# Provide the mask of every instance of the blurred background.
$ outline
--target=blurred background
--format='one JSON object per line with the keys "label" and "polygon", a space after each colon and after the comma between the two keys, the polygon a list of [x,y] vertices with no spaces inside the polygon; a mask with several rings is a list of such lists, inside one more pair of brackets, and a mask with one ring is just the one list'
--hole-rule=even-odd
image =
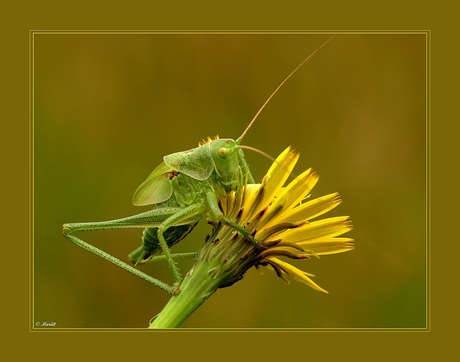
{"label": "blurred background", "polygon": [[[329,38],[327,34],[36,34],[34,38],[34,296],[34,323],[53,322],[60,328],[144,328],[169,300],[165,292],[72,244],[62,236],[62,224],[69,222],[100,221],[132,215],[149,209],[132,206],[131,197],[137,187],[162,160],[163,155],[192,148],[204,137],[217,135],[236,139],[274,89],[306,56]],[[351,215],[355,230],[345,235],[355,238],[356,250],[293,264],[317,276],[314,280],[331,294],[325,295],[294,281],[287,286],[269,270],[250,270],[240,282],[218,291],[182,325],[187,328],[425,328],[427,321],[426,158],[426,37],[422,34],[342,34],[333,39],[286,83],[268,105],[243,141],[276,157],[289,144],[301,152],[297,174],[311,166],[321,175],[313,197],[339,191],[344,203],[327,215]],[[75,235],[127,262],[127,254],[140,245],[141,230],[83,232]],[[210,228],[203,220],[191,234],[173,249],[178,252],[198,250]],[[259,181],[271,164],[259,155],[245,151],[253,173]],[[172,279],[165,265],[149,265],[144,271],[167,282]],[[191,261],[180,264],[184,273],[191,265]]]}

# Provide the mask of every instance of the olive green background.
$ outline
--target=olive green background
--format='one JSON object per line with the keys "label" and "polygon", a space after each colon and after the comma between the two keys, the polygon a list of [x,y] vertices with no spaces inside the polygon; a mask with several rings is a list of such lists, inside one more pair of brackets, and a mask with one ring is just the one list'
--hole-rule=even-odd
{"label": "olive green background", "polygon": [[[154,358],[164,360],[208,360],[222,357],[275,360],[319,359],[327,361],[335,359],[348,360],[431,360],[439,357],[440,351],[455,352],[458,298],[454,285],[459,246],[452,226],[457,224],[457,181],[455,164],[458,129],[458,72],[459,54],[455,45],[458,38],[457,14],[447,3],[430,3],[390,1],[380,4],[359,1],[341,2],[314,2],[294,1],[282,3],[265,1],[235,2],[224,6],[205,0],[172,3],[136,1],[126,4],[95,2],[64,3],[52,0],[36,3],[4,3],[4,20],[1,24],[2,54],[1,60],[3,108],[3,136],[1,144],[3,167],[1,182],[4,191],[3,230],[4,256],[0,265],[4,290],[2,302],[5,347],[3,354],[39,359],[57,360],[70,355],[76,358],[94,359],[98,357],[122,359],[135,358]],[[430,227],[431,246],[430,255],[430,327],[428,332],[352,332],[348,329],[339,332],[298,330],[294,333],[281,330],[267,332],[263,329],[247,332],[239,330],[199,332],[167,331],[74,333],[72,328],[65,332],[58,328],[28,331],[33,325],[31,291],[33,279],[29,247],[31,225],[25,227],[30,214],[29,179],[29,61],[28,32],[32,29],[248,29],[350,29],[415,29],[429,30],[432,40],[431,61],[430,110],[432,121],[430,134],[432,166],[430,188],[432,192]]]}
{"label": "olive green background", "polygon": [[[33,36],[34,196],[33,273],[33,323],[55,322],[57,328],[143,328],[169,298],[160,290],[66,241],[60,232],[64,222],[98,221],[127,216],[147,209],[132,206],[131,198],[135,189],[166,154],[195,147],[200,139],[210,136],[237,138],[272,91],[296,65],[328,38],[328,34],[101,34],[37,33]],[[218,291],[182,325],[188,328],[303,328],[424,329],[428,324],[426,208],[427,147],[426,94],[427,38],[425,33],[361,34],[339,34],[292,77],[272,100],[247,135],[244,142],[275,156],[290,144],[301,152],[297,173],[311,166],[321,175],[313,196],[339,191],[344,201],[331,215],[350,215],[354,223],[355,251],[294,263],[302,269],[317,275],[315,281],[331,293],[326,296],[296,282],[286,285],[272,272],[251,270],[238,284]],[[140,230],[117,230],[77,234],[82,238],[122,259],[140,243]],[[173,249],[179,251],[197,250],[209,229],[203,220],[193,233]],[[245,153],[257,180],[262,177],[271,163],[257,154]],[[147,267],[146,272],[165,280],[171,279],[164,265]]]}

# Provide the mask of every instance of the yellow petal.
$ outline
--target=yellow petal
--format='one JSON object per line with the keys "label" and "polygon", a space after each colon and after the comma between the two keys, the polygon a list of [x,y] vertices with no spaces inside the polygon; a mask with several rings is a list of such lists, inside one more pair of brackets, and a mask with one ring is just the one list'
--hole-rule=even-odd
{"label": "yellow petal", "polygon": [[255,212],[259,211],[263,208],[268,206],[273,200],[275,196],[278,197],[283,186],[293,169],[299,157],[299,154],[296,150],[289,146],[276,159],[263,179],[261,188],[259,190],[260,194],[259,197],[261,198],[259,208]]}
{"label": "yellow petal", "polygon": [[350,238],[325,237],[303,242],[298,243],[296,244],[308,251],[311,251],[318,255],[323,255],[334,254],[349,251],[354,249],[354,240]]}
{"label": "yellow petal", "polygon": [[310,168],[304,172],[293,180],[286,188],[285,192],[287,196],[286,199],[286,208],[293,208],[308,195],[319,180],[319,175]]}
{"label": "yellow petal", "polygon": [[334,208],[341,203],[341,199],[338,193],[335,193],[323,196],[306,202],[296,207],[290,212],[285,212],[281,218],[276,221],[280,223],[287,222],[297,221],[304,220],[309,220],[313,218],[321,215],[329,211]]}
{"label": "yellow petal", "polygon": [[267,258],[270,262],[275,264],[288,275],[294,279],[307,285],[318,291],[320,291],[328,294],[328,292],[322,288],[310,279],[309,276],[315,276],[305,272],[277,258]]}
{"label": "yellow petal", "polygon": [[298,243],[329,236],[330,237],[341,235],[352,229],[351,219],[347,216],[339,216],[311,222],[294,229],[287,230],[281,234],[276,236],[284,241],[292,243]]}
{"label": "yellow petal", "polygon": [[[270,207],[270,209],[265,217],[267,221],[266,227],[269,227],[274,224],[279,222],[279,219],[283,218],[291,213],[290,209],[294,208],[300,202],[309,194],[319,179],[319,176],[310,168],[300,175],[285,188],[280,190],[280,194],[275,201]],[[303,219],[295,218],[290,219],[297,222]]]}
{"label": "yellow petal", "polygon": [[244,192],[242,196],[243,198],[242,203],[239,207],[243,206],[244,210],[243,211],[242,220],[245,220],[252,215],[253,211],[255,212],[255,208],[259,209],[257,200],[260,194],[261,184],[246,184],[244,187]]}

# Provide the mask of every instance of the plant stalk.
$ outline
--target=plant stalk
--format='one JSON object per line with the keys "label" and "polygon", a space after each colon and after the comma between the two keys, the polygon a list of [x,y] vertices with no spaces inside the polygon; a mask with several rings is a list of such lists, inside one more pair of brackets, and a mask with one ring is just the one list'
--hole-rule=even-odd
{"label": "plant stalk", "polygon": [[180,286],[178,294],[173,295],[159,315],[150,323],[149,328],[177,328],[203,303],[218,289],[229,286],[242,278],[245,272],[257,262],[260,251],[241,234],[236,232],[231,226],[220,224],[214,231],[212,236],[198,252],[196,261],[192,269],[188,272]]}
{"label": "plant stalk", "polygon": [[209,265],[203,261],[198,261],[186,276],[180,286],[180,292],[172,296],[162,311],[152,322],[148,328],[177,328],[204,302],[219,288],[220,282],[218,278],[213,279],[208,273]]}

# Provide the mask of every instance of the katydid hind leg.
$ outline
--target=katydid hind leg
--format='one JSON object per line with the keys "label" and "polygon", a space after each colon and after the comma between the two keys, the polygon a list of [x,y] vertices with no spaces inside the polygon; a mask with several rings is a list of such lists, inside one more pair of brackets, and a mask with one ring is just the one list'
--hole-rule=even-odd
{"label": "katydid hind leg", "polygon": [[[90,231],[121,228],[121,229],[130,228],[144,228],[144,235],[146,229],[157,227],[171,216],[180,211],[181,209],[177,207],[167,207],[163,208],[158,208],[135,215],[123,218],[106,221],[98,222],[70,223],[63,225],[63,231],[64,235],[71,234],[76,231]],[[132,262],[136,263],[143,254],[151,253],[155,251],[153,245],[145,250],[144,244],[129,254],[129,258]],[[159,245],[157,247],[159,250]]]}
{"label": "katydid hind leg", "polygon": [[[71,234],[77,231],[89,231],[113,229],[141,228],[152,227],[157,227],[174,215],[183,213],[183,210],[179,208],[168,208],[163,209],[159,208],[125,218],[99,222],[69,223],[63,225],[63,231],[64,237],[71,241],[75,244],[130,272],[171,293],[172,289],[164,283],[136,269],[130,265],[95,247]],[[169,251],[166,244],[166,248],[162,250],[167,256],[168,263],[174,258]],[[170,233],[170,237],[174,237],[174,233]]]}
{"label": "katydid hind leg", "polygon": [[65,234],[64,235],[66,238],[75,244],[92,253],[104,259],[125,270],[147,281],[171,294],[173,293],[173,288],[160,280],[153,277],[143,272],[124,262],[104,251],[95,247],[73,235]]}
{"label": "katydid hind leg", "polygon": [[178,207],[169,207],[167,208],[157,208],[146,212],[123,218],[110,220],[106,221],[96,222],[72,223],[67,223],[63,225],[63,230],[64,234],[70,234],[76,231],[90,231],[112,229],[137,228],[154,227],[159,225],[171,216],[182,210]]}

